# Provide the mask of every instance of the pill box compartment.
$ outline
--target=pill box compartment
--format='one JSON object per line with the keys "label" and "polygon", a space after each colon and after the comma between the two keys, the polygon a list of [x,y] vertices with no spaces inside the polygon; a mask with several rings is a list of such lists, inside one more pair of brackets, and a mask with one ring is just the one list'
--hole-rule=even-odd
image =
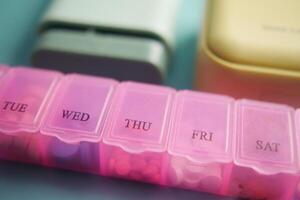
{"label": "pill box compartment", "polygon": [[42,135],[40,142],[43,147],[43,164],[47,166],[99,174],[99,144],[101,139],[103,126],[111,100],[114,88],[117,82],[111,79],[97,78],[96,77],[73,74],[71,75],[66,75],[62,80],[51,102],[47,117],[41,131]]}
{"label": "pill box compartment", "polygon": [[61,77],[61,74],[57,72],[44,70],[34,70],[21,67],[13,68],[6,73],[1,82],[0,89],[0,101],[1,105],[0,116],[0,158],[8,160],[35,163],[40,163],[41,159],[40,148],[38,144],[38,138],[42,119],[44,114],[45,108],[48,103],[50,97],[58,82]]}
{"label": "pill box compartment", "polygon": [[170,159],[168,174],[168,184],[176,187],[189,189],[208,192],[222,195],[226,193],[232,166],[233,113],[233,99],[225,96],[188,91],[179,91],[176,97],[175,106],[175,112],[171,132],[170,143],[169,147]]}
{"label": "pill box compartment", "polygon": [[298,180],[297,174],[299,170],[299,165],[296,147],[295,129],[293,120],[294,110],[287,106],[283,105],[246,100],[239,100],[236,104],[236,144],[234,159],[234,165],[230,182],[229,194],[233,196],[238,196],[246,198],[271,199],[291,199],[296,188]]}
{"label": "pill box compartment", "polygon": [[101,151],[101,172],[103,175],[126,178],[127,179],[136,180],[158,184],[165,184],[166,169],[168,161],[167,148],[167,143],[169,131],[170,119],[173,101],[174,90],[169,88],[128,82],[124,82],[119,85],[116,91],[108,119],[106,123]]}

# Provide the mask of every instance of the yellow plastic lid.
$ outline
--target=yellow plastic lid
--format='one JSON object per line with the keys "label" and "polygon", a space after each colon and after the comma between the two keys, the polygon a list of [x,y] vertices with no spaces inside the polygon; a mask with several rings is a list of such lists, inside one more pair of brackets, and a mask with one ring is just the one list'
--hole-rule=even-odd
{"label": "yellow plastic lid", "polygon": [[242,64],[252,66],[257,66],[276,69],[286,69],[296,71],[300,70],[300,1],[294,0],[278,1],[280,0],[242,0],[210,0],[207,16],[207,21],[206,42],[209,49],[218,57],[226,61],[238,64]]}

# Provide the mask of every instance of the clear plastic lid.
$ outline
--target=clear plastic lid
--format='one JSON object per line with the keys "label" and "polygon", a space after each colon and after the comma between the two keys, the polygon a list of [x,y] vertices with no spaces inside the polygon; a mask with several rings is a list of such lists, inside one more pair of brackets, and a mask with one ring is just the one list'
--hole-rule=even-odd
{"label": "clear plastic lid", "polygon": [[174,121],[170,132],[172,133],[170,143],[169,150],[171,154],[185,157],[195,162],[232,162],[233,119],[233,107],[234,99],[224,96],[188,91],[181,91],[177,93],[175,107]]}
{"label": "clear plastic lid", "polygon": [[156,152],[160,152],[166,150],[166,143],[168,134],[171,108],[173,103],[174,90],[170,88],[151,85],[128,82],[124,82],[118,86],[113,100],[112,109],[106,125],[104,139],[103,138],[104,143],[118,146],[128,151],[137,153],[146,151],[147,150]]}
{"label": "clear plastic lid", "polygon": [[297,162],[297,154],[295,142],[295,131],[293,119],[294,114],[294,110],[287,106],[283,105],[246,100],[239,100],[236,104],[236,110],[237,114],[236,119],[237,127],[236,131],[237,143],[235,159],[236,164],[252,168],[263,174],[274,174],[282,172],[288,172],[293,173],[297,171],[299,167]]}
{"label": "clear plastic lid", "polygon": [[35,132],[39,129],[43,112],[51,94],[61,77],[60,73],[53,71],[42,70],[19,67],[17,68],[11,68],[2,79],[0,87],[0,132],[13,134],[22,131]]}
{"label": "clear plastic lid", "polygon": [[73,74],[72,75],[68,75],[63,78],[51,102],[46,120],[42,128],[42,132],[43,134],[55,136],[64,141],[70,143],[84,141],[99,141],[104,121],[107,113],[114,87],[118,82],[111,79],[99,78],[95,77]]}

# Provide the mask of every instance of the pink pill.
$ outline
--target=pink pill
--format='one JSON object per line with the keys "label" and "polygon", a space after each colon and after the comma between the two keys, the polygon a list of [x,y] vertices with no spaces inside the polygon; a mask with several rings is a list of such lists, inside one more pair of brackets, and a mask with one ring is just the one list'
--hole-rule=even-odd
{"label": "pink pill", "polygon": [[143,171],[142,172],[143,175],[147,177],[150,177],[155,175],[159,173],[159,168],[155,165],[147,165]]}
{"label": "pink pill", "polygon": [[126,159],[122,159],[124,160],[117,160],[116,163],[115,167],[115,171],[117,174],[118,175],[123,176],[127,176],[129,174],[130,170],[131,170],[129,161]]}
{"label": "pink pill", "polygon": [[113,170],[115,168],[116,160],[113,158],[112,157],[109,161],[108,168],[109,166],[109,170]]}
{"label": "pink pill", "polygon": [[132,169],[132,170],[139,171],[145,170],[144,169],[147,165],[147,164],[144,159],[140,158],[136,158],[138,159],[134,159],[131,161]]}
{"label": "pink pill", "polygon": [[161,161],[152,159],[152,160],[149,161],[149,164],[152,165],[159,167],[161,166]]}
{"label": "pink pill", "polygon": [[161,178],[160,174],[156,174],[150,177],[149,178],[149,182],[155,183],[159,183]]}
{"label": "pink pill", "polygon": [[122,160],[126,160],[124,159],[128,160],[130,159],[130,155],[129,157],[128,153],[125,152],[121,149],[115,149],[112,156],[113,157],[117,160],[121,159]]}

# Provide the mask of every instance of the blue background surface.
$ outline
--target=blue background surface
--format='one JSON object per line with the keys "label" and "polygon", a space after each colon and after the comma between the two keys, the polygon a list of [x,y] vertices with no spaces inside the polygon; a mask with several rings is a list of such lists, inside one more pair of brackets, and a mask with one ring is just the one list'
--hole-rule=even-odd
{"label": "blue background surface", "polygon": [[[60,170],[48,169],[40,167],[2,161],[0,161],[0,200],[41,200],[59,199],[68,200],[77,200],[81,199],[90,200],[125,200],[129,199],[138,200],[150,200],[154,199],[159,200],[197,200],[202,199],[213,200],[230,199],[227,198],[176,189],[166,188],[140,183],[114,179]],[[4,63],[12,65],[30,65],[30,55],[36,36],[36,30],[39,19],[49,3],[49,0],[0,0],[0,63]],[[168,78],[166,84],[179,89],[191,88],[194,74],[195,56],[204,7],[204,0],[183,0],[183,4],[179,13],[176,33],[177,45],[170,73]]]}

